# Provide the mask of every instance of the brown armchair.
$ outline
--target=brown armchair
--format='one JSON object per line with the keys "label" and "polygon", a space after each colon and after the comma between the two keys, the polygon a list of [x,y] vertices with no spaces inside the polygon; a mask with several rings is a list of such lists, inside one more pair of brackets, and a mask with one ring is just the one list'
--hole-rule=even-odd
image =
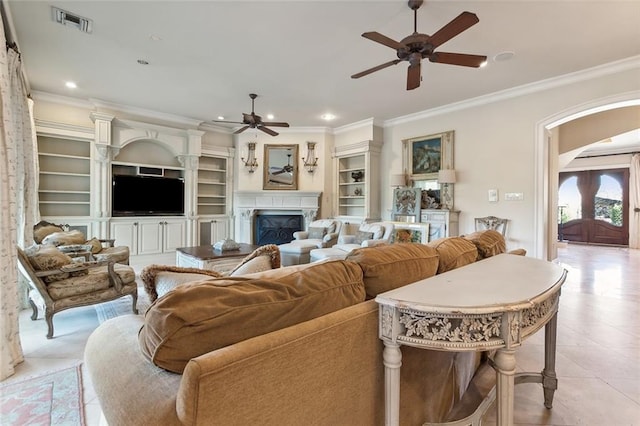
{"label": "brown armchair", "polygon": [[108,262],[88,262],[78,263],[52,246],[39,246],[35,245],[25,250],[18,248],[19,269],[26,279],[29,285],[29,302],[33,310],[31,320],[36,320],[38,316],[38,306],[44,307],[44,315],[48,328],[47,338],[53,338],[53,315],[67,309],[101,303],[117,299],[128,295],[132,296],[132,312],[137,315],[137,284],[135,280],[135,271],[130,266]]}

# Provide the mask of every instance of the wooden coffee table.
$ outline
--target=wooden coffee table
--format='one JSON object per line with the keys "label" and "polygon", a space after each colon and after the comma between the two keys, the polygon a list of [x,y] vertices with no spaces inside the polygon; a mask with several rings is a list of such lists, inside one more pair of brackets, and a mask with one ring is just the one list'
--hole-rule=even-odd
{"label": "wooden coffee table", "polygon": [[261,246],[241,243],[239,250],[232,250],[222,251],[214,249],[215,248],[211,245],[176,248],[176,266],[190,267],[221,272],[232,269],[245,257]]}

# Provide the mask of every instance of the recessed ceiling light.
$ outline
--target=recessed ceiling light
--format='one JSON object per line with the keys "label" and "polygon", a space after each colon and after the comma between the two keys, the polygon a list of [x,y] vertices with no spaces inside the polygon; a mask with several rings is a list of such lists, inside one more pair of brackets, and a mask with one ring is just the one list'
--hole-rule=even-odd
{"label": "recessed ceiling light", "polygon": [[160,41],[163,39],[159,36],[151,34],[149,38],[153,41]]}
{"label": "recessed ceiling light", "polygon": [[77,88],[77,84],[75,82],[71,81],[67,81],[66,83],[65,81],[65,86],[70,89],[74,89]]}
{"label": "recessed ceiling light", "polygon": [[328,113],[324,114],[321,117],[323,120],[330,121],[336,118],[336,116],[332,114]]}
{"label": "recessed ceiling light", "polygon": [[272,120],[274,119],[274,115],[272,114],[268,114],[266,117],[267,119]]}
{"label": "recessed ceiling light", "polygon": [[138,64],[143,65],[148,65],[149,63],[149,62],[143,59],[138,59],[137,62]]}
{"label": "recessed ceiling light", "polygon": [[500,53],[499,53],[494,56],[494,61],[498,62],[501,61],[506,61],[511,59],[515,56],[515,52],[511,51],[505,51]]}
{"label": "recessed ceiling light", "polygon": [[220,116],[217,117],[218,120],[224,120],[225,118],[225,117],[220,115]]}

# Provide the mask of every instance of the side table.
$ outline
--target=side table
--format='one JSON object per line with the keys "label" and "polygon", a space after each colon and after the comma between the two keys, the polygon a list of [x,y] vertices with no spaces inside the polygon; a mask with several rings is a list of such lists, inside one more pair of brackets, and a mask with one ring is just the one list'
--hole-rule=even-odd
{"label": "side table", "polygon": [[[479,351],[498,350],[491,363],[496,371],[496,383],[497,425],[502,426],[513,426],[514,384],[535,382],[543,385],[545,406],[551,409],[554,391],[557,387],[555,364],[557,313],[561,288],[568,272],[557,264],[524,256],[502,254],[378,295],[375,300],[379,305],[379,335],[384,344],[383,361],[385,368],[385,425],[395,426],[399,425],[401,349],[402,345],[441,351]],[[516,375],[515,351],[525,339],[545,326],[545,367],[541,373],[524,373]],[[469,418],[448,424],[467,425],[477,422],[491,402],[484,401]],[[487,398],[494,398],[492,391]]]}

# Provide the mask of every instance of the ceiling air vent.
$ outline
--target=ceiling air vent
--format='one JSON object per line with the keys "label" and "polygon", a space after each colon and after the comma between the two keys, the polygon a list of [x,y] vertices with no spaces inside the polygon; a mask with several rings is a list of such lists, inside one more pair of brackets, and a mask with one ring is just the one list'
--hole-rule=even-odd
{"label": "ceiling air vent", "polygon": [[89,19],[82,17],[56,7],[52,7],[53,20],[58,23],[68,26],[76,28],[81,31],[87,33],[91,33],[92,31],[93,21]]}

